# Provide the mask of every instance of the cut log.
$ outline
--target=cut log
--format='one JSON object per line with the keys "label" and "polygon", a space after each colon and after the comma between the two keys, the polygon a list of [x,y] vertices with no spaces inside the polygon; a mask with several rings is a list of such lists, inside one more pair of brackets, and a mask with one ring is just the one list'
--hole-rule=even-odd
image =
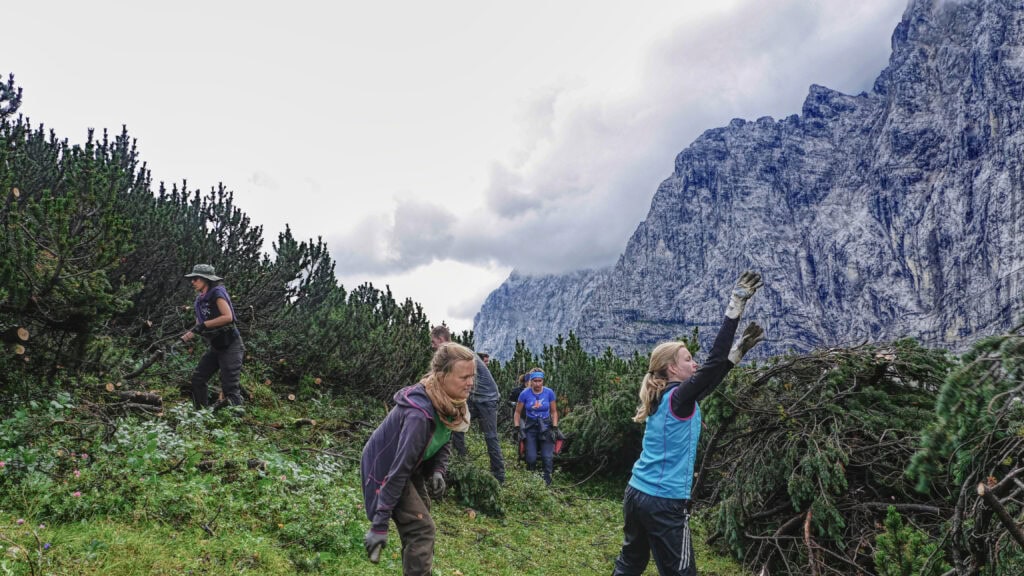
{"label": "cut log", "polygon": [[13,326],[0,333],[0,340],[7,343],[26,343],[29,339],[30,333],[26,328],[19,326]]}
{"label": "cut log", "polygon": [[135,391],[120,391],[116,394],[122,399],[134,403],[144,404],[157,407],[162,406],[162,399],[160,395],[151,392]]}
{"label": "cut log", "polygon": [[10,344],[9,347],[10,352],[15,355],[20,356],[25,354],[25,347],[20,344]]}
{"label": "cut log", "polygon": [[296,427],[311,426],[316,426],[316,421],[312,419],[306,418],[302,418],[294,421],[293,425]]}

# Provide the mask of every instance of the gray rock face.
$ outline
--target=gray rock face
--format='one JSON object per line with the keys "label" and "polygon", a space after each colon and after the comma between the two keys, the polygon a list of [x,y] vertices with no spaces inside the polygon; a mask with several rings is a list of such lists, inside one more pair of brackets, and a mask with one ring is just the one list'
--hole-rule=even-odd
{"label": "gray rock face", "polygon": [[698,325],[706,346],[718,327],[733,280],[745,269],[761,270],[766,282],[745,315],[763,324],[769,336],[761,355],[913,336],[930,345],[959,350],[979,337],[1014,327],[1024,311],[1024,45],[1024,7],[1020,2],[912,0],[893,36],[893,55],[870,93],[851,96],[813,85],[800,113],[784,119],[733,120],[728,126],[707,131],[676,157],[674,174],[660,185],[648,213],[611,271],[529,279],[516,274],[490,296],[475,319],[476,342],[502,359],[510,355],[517,337],[532,347],[573,330],[589,351],[646,352],[657,341],[679,337]]}
{"label": "gray rock face", "polygon": [[[570,329],[580,324],[581,303],[588,300],[594,288],[606,282],[611,268],[597,270],[584,270],[561,275],[527,276],[513,271],[507,280],[486,299],[481,312],[474,318],[474,339],[477,350],[490,352],[492,356],[507,360],[512,356],[517,340],[523,341],[531,350],[539,353],[545,344],[553,344],[559,334],[568,335]],[[487,334],[488,338],[481,340],[479,334]]]}

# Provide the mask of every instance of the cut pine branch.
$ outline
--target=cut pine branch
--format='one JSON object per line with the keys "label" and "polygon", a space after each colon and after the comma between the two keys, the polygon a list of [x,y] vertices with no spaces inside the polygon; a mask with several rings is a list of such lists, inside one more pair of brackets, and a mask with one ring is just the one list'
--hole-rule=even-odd
{"label": "cut pine branch", "polygon": [[993,510],[1005,528],[1021,547],[1024,547],[1024,534],[1009,514],[993,492],[983,483],[979,483],[977,489],[978,495],[982,497],[988,507]]}

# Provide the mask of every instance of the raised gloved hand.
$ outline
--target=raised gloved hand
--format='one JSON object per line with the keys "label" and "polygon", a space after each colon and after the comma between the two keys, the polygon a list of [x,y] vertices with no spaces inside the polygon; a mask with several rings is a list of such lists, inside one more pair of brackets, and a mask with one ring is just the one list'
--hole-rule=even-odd
{"label": "raised gloved hand", "polygon": [[747,352],[764,339],[764,331],[757,323],[751,322],[745,329],[739,340],[735,342],[728,355],[728,360],[735,365],[739,363]]}
{"label": "raised gloved hand", "polygon": [[386,544],[388,535],[386,532],[382,533],[375,532],[371,529],[364,535],[364,546],[367,552],[369,560],[373,563],[377,563],[379,561],[381,550]]}
{"label": "raised gloved hand", "polygon": [[739,318],[743,311],[746,303],[763,284],[760,274],[752,271],[745,271],[739,278],[735,286],[730,295],[730,300],[726,312],[726,316],[733,319]]}
{"label": "raised gloved hand", "polygon": [[427,492],[430,497],[435,500],[440,500],[444,496],[446,489],[446,485],[443,473],[440,471],[435,471],[427,482]]}

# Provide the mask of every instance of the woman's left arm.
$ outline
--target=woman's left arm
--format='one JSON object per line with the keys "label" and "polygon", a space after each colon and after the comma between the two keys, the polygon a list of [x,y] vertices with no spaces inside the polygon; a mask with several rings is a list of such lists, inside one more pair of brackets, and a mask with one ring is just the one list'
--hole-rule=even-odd
{"label": "woman's left arm", "polygon": [[559,418],[558,413],[556,402],[554,400],[550,402],[550,417],[551,415],[552,426],[557,427]]}
{"label": "woman's left arm", "polygon": [[233,322],[234,318],[230,307],[226,300],[222,298],[217,298],[215,302],[220,315],[215,318],[209,319],[204,322],[203,326],[208,329],[219,328],[217,327],[225,326]]}

